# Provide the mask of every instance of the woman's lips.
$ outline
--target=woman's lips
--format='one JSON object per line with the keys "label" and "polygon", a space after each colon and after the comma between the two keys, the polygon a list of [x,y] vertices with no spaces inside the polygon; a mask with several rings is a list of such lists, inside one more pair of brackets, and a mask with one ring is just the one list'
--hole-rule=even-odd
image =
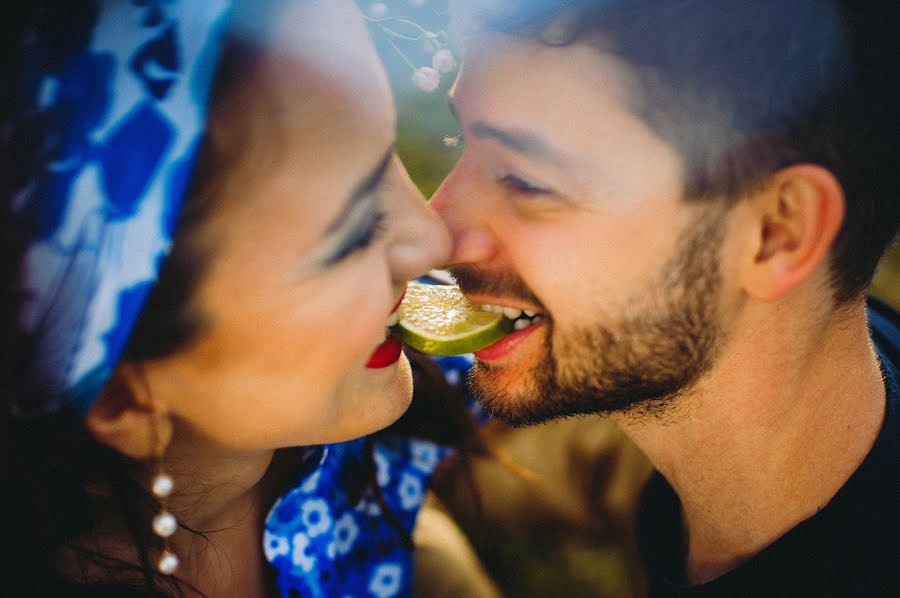
{"label": "woman's lips", "polygon": [[404,288],[404,291],[401,295],[396,304],[391,311],[389,315],[392,315],[397,312],[404,298],[405,298],[406,291]]}
{"label": "woman's lips", "polygon": [[541,321],[530,326],[522,330],[516,331],[504,337],[486,348],[474,352],[474,355],[479,359],[486,362],[498,360],[512,353],[521,342],[535,331],[545,326],[545,322]]}
{"label": "woman's lips", "polygon": [[390,335],[382,344],[377,347],[370,357],[365,367],[371,369],[378,369],[390,366],[398,361],[402,352],[402,344],[400,340]]}
{"label": "woman's lips", "polygon": [[[377,347],[370,357],[365,367],[371,369],[377,369],[387,367],[397,362],[402,352],[402,344],[400,340],[392,336],[388,336],[382,344]],[[396,313],[405,296],[406,290],[404,291],[391,311],[389,317]]]}

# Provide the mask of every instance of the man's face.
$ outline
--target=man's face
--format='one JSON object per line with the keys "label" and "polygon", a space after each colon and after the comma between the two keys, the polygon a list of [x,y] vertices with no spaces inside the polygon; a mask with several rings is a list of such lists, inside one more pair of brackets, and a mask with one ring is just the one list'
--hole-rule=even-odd
{"label": "man's face", "polygon": [[491,33],[470,41],[451,100],[464,134],[465,148],[459,162],[430,202],[454,235],[454,272],[462,288],[473,301],[536,312],[535,322],[479,353],[473,377],[477,392],[496,416],[513,424],[533,423],[571,414],[641,409],[653,411],[689,389],[711,365],[719,342],[718,309],[721,278],[719,254],[725,213],[721,207],[683,201],[681,163],[676,152],[628,110],[628,97],[636,89],[624,64],[586,44],[556,47]]}

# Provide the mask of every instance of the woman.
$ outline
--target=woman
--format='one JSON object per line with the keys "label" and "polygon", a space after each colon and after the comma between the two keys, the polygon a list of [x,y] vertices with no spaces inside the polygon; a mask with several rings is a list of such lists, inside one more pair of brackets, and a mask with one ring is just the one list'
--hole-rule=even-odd
{"label": "woman", "polygon": [[11,161],[5,260],[13,291],[3,304],[11,345],[4,354],[3,479],[2,501],[10,528],[2,540],[10,573],[0,578],[0,595],[149,595],[264,596],[276,592],[260,543],[266,514],[277,496],[298,477],[297,455],[279,449],[350,439],[382,428],[402,415],[411,398],[410,368],[397,342],[385,338],[385,323],[402,296],[406,282],[447,257],[447,234],[430,214],[393,152],[394,110],[390,93],[357,9],[349,0],[255,2],[65,2],[65,11],[35,7],[22,46],[5,152]]}

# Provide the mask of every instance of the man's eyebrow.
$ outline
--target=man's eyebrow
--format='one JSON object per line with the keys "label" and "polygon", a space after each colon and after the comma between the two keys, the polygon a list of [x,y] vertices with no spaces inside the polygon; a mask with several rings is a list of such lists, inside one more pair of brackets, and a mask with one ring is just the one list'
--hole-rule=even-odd
{"label": "man's eyebrow", "polygon": [[[553,147],[538,135],[530,132],[512,129],[505,129],[483,121],[476,121],[469,128],[469,134],[475,137],[493,139],[515,152],[531,158],[547,162],[557,166],[567,166],[571,161],[564,152]],[[456,120],[460,122],[457,110],[453,103],[452,98],[448,96],[448,106],[451,113]]]}
{"label": "man's eyebrow", "polygon": [[326,233],[328,236],[334,233],[339,229],[360,202],[371,196],[381,183],[387,171],[394,153],[393,144],[387,148],[387,149],[376,165],[356,186],[350,194],[344,207],[341,211],[328,227]]}

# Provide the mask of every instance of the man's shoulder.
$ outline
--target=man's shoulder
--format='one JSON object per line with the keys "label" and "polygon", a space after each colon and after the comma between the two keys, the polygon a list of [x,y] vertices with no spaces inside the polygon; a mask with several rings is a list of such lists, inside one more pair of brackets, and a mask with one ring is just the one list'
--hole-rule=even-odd
{"label": "man's shoulder", "polygon": [[895,371],[900,367],[900,313],[888,304],[875,298],[870,297],[868,301],[868,318],[873,339],[881,354],[893,367]]}

